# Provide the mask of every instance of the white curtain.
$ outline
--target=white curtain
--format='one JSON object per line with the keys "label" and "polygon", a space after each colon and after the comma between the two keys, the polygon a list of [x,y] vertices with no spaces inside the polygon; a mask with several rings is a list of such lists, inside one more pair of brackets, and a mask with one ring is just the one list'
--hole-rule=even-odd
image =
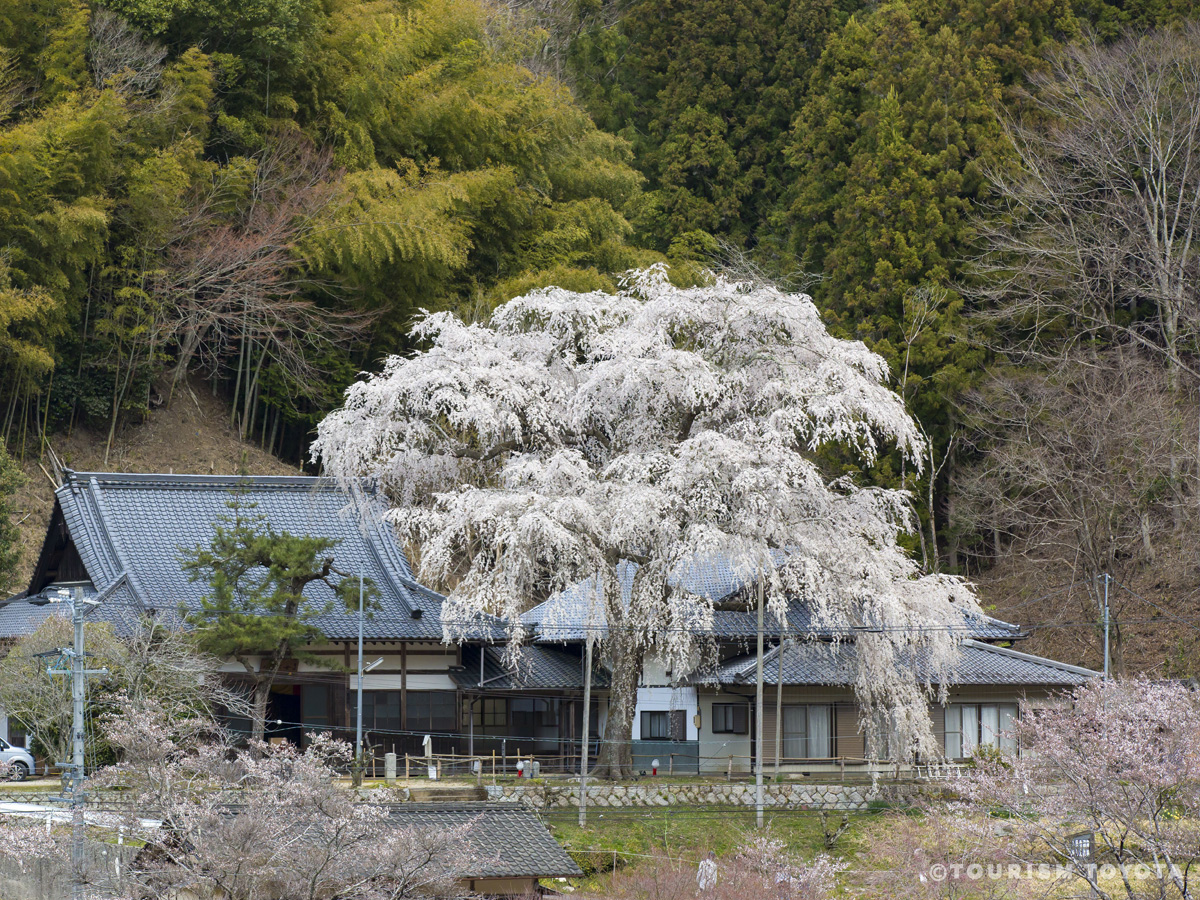
{"label": "white curtain", "polygon": [[981,744],[986,747],[999,747],[1000,717],[998,706],[989,704],[981,706],[981,719],[982,731]]}
{"label": "white curtain", "polygon": [[955,759],[962,758],[962,706],[955,704],[947,706],[945,710],[945,744],[944,751],[947,759]]}
{"label": "white curtain", "polygon": [[812,758],[827,758],[831,756],[831,707],[823,705],[808,707],[808,723],[809,741],[808,756]]}
{"label": "white curtain", "polygon": [[806,757],[807,729],[807,709],[803,706],[784,706],[783,711],[783,746],[782,751],[784,759],[796,759]]}
{"label": "white curtain", "polygon": [[962,705],[960,709],[962,726],[961,757],[967,757],[972,756],[978,743],[979,727],[979,708],[974,705]]}
{"label": "white curtain", "polygon": [[1000,707],[1000,748],[1007,752],[1016,752],[1018,748],[1014,730],[1017,718],[1018,708],[1015,704],[1005,704]]}

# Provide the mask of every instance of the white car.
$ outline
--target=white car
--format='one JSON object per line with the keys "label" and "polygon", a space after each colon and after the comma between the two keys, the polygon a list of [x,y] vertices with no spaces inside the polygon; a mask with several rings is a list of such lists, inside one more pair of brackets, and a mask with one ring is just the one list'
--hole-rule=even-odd
{"label": "white car", "polygon": [[0,738],[0,762],[8,766],[7,777],[13,781],[22,781],[35,771],[35,760],[29,751],[23,748],[13,746]]}

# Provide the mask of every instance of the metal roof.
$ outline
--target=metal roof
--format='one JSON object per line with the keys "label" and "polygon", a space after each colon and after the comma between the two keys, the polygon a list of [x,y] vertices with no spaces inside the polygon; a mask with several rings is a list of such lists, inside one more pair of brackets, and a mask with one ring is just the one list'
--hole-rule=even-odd
{"label": "metal roof", "polygon": [[395,804],[390,809],[390,815],[402,827],[443,830],[466,826],[466,838],[476,867],[463,877],[470,878],[579,877],[584,873],[552,836],[533,811],[521,804],[471,803],[422,803]]}
{"label": "metal roof", "polygon": [[[390,526],[382,518],[386,508],[369,483],[363,481],[352,494],[332,480],[312,477],[220,476],[84,473],[68,472],[65,483],[56,491],[56,503],[93,586],[106,599],[93,618],[113,620],[120,628],[130,627],[141,616],[153,612],[170,615],[180,608],[196,609],[210,589],[205,581],[192,581],[182,565],[182,555],[211,542],[216,524],[236,494],[276,530],[337,540],[333,552],[336,568],[353,576],[362,572],[379,590],[378,608],[367,616],[364,633],[368,640],[442,640],[441,596],[418,584]],[[358,615],[342,610],[331,589],[319,581],[307,586],[305,596],[318,605],[333,604],[333,611],[314,620],[325,636],[333,641],[357,638]],[[29,590],[36,594],[46,587],[34,581]]]}
{"label": "metal roof", "polygon": [[[1076,686],[1100,676],[1098,672],[973,640],[963,640],[960,645],[960,657],[947,681],[947,685],[997,685]],[[802,641],[784,643],[782,658],[784,685],[852,685],[856,676],[856,648],[853,642]],[[756,679],[756,657],[751,654],[727,660],[713,670],[694,674],[688,680],[692,683],[715,683],[725,685],[753,684]],[[764,683],[778,684],[780,662],[780,645],[764,654]],[[917,649],[916,675],[936,685],[940,680],[928,664],[926,654]]]}
{"label": "metal roof", "polygon": [[[607,632],[606,616],[599,598],[599,578],[592,576],[573,585],[523,614],[521,623],[534,632],[536,641],[542,643],[571,643],[584,641],[590,633],[598,639]],[[709,560],[681,567],[676,582],[684,591],[714,603],[726,603],[742,595],[747,586],[728,563]],[[840,628],[816,624],[810,604],[795,598],[788,603],[784,628],[770,611],[764,615],[764,629],[768,636],[787,635],[830,638],[845,637],[852,632],[848,626]],[[1026,636],[1019,626],[963,609],[961,622],[947,627],[965,637],[986,640],[1013,640]],[[753,610],[717,608],[713,613],[712,635],[719,639],[735,640],[756,637],[758,617]],[[623,561],[617,571],[624,604],[629,603],[636,565]]]}
{"label": "metal roof", "polygon": [[[584,663],[581,655],[570,651],[541,646],[520,647],[515,667],[505,662],[505,650],[499,647],[477,646],[462,648],[463,665],[451,670],[450,675],[457,685],[466,690],[503,691],[547,689],[560,690],[582,690],[584,686]],[[609,675],[597,661],[593,666],[592,688],[603,689],[609,686]],[[480,651],[484,654],[482,677],[480,671]]]}

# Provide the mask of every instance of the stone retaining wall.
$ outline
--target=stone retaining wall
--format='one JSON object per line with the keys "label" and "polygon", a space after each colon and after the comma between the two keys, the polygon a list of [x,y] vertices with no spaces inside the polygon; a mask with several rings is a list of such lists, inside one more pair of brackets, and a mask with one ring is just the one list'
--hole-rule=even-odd
{"label": "stone retaining wall", "polygon": [[[599,807],[664,807],[678,805],[707,805],[753,807],[756,801],[755,785],[743,783],[617,783],[595,782],[587,785],[588,805]],[[865,810],[874,801],[898,802],[911,798],[916,786],[896,783],[872,785],[782,783],[764,785],[764,800],[767,808]],[[538,809],[578,807],[579,785],[530,782],[526,784],[487,785],[488,800],[520,802]]]}

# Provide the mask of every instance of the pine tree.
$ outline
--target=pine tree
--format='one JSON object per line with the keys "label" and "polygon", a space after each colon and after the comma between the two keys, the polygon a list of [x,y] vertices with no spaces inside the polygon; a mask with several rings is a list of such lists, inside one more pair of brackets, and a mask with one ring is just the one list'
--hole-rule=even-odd
{"label": "pine tree", "polygon": [[[309,653],[306,647],[324,638],[316,619],[334,610],[337,600],[348,609],[357,609],[359,580],[336,567],[333,551],[338,541],[275,530],[237,490],[227,505],[230,512],[220,517],[210,546],[181,549],[184,566],[193,581],[207,580],[211,590],[199,608],[188,613],[187,620],[195,628],[199,649],[219,658],[239,661],[254,687],[251,739],[262,741],[271,689],[285,660],[294,659],[321,664],[322,658]],[[319,581],[333,591],[335,600],[320,602],[304,591]],[[373,605],[377,590],[369,579],[364,582],[365,601]]]}

